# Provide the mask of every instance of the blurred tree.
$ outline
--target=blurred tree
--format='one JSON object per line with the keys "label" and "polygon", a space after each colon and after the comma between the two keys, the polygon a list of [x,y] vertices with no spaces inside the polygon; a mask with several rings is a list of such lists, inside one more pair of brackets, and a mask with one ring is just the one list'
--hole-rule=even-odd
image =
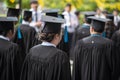
{"label": "blurred tree", "polygon": [[[5,5],[6,3],[7,7],[10,7],[15,8],[16,4],[19,4],[19,0],[5,0]],[[30,0],[22,0],[22,8],[25,9],[23,8],[28,9],[30,8]]]}
{"label": "blurred tree", "polygon": [[5,3],[7,6],[8,7],[14,8],[16,6],[17,2],[16,0],[5,0]]}
{"label": "blurred tree", "polygon": [[30,0],[22,0],[22,9],[29,9],[30,7]]}

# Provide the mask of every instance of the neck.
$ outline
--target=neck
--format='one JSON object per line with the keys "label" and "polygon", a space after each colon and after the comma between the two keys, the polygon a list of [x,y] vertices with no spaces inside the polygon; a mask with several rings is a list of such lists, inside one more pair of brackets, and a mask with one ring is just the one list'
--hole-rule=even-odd
{"label": "neck", "polygon": [[101,33],[95,32],[91,32],[91,36],[92,34],[96,34],[101,35]]}
{"label": "neck", "polygon": [[57,43],[54,41],[49,42],[57,46]]}

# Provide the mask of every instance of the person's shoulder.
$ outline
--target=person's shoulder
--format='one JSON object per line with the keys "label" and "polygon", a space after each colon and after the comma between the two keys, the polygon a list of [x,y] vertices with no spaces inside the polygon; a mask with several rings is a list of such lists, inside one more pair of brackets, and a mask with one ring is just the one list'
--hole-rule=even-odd
{"label": "person's shoulder", "polygon": [[120,30],[116,30],[118,31],[114,32],[114,35],[120,35]]}
{"label": "person's shoulder", "polygon": [[57,48],[54,49],[55,55],[54,56],[62,57],[67,59],[68,58],[67,53]]}
{"label": "person's shoulder", "polygon": [[10,42],[9,43],[10,47],[12,47],[12,49],[18,49],[18,45],[16,43]]}
{"label": "person's shoulder", "polygon": [[40,48],[42,46],[39,44],[35,46],[30,49],[32,51]]}
{"label": "person's shoulder", "polygon": [[110,43],[113,42],[112,40],[107,38],[103,38],[106,42]]}
{"label": "person's shoulder", "polygon": [[[21,26],[21,29],[25,29],[26,28],[26,30],[31,31],[29,30],[35,31],[35,27],[34,29],[33,27],[29,25],[21,24],[20,28]],[[25,27],[25,26],[26,26],[27,27]]]}

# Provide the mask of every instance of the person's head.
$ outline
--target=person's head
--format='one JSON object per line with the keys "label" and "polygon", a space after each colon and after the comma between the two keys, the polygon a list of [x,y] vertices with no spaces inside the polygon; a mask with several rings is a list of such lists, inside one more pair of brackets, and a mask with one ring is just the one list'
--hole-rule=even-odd
{"label": "person's head", "polygon": [[92,22],[90,29],[90,33],[93,34],[93,33],[97,33],[101,34],[104,30],[105,24],[104,22],[100,23],[99,21],[94,21],[96,22]]}
{"label": "person's head", "polygon": [[91,23],[92,20],[87,17],[92,16],[94,16],[94,14],[85,14],[84,17],[84,22],[88,24],[92,24]]}
{"label": "person's head", "polygon": [[15,17],[0,17],[0,35],[2,35],[9,38],[10,40],[14,35],[14,25],[16,21],[17,21],[19,20]]}
{"label": "person's head", "polygon": [[10,39],[12,39],[14,34],[14,23],[12,22],[6,22],[0,21],[0,35],[4,35],[2,36],[7,37]]}
{"label": "person's head", "polygon": [[107,23],[112,21],[109,19],[103,19],[94,17],[90,17],[88,18],[92,20],[90,31],[91,34],[98,33],[100,34],[104,31],[106,24]]}
{"label": "person's head", "polygon": [[33,21],[32,20],[32,12],[30,11],[24,11],[24,16],[23,17],[24,21],[29,22]]}
{"label": "person's head", "polygon": [[72,5],[69,3],[67,5],[66,3],[65,11],[70,12],[71,12]]}
{"label": "person's head", "polygon": [[113,11],[113,15],[116,16],[120,13],[119,12],[117,9]]}
{"label": "person's head", "polygon": [[36,12],[38,8],[38,1],[32,1],[30,4],[32,9],[34,9]]}
{"label": "person's head", "polygon": [[101,9],[98,8],[96,11],[97,15],[100,15],[102,13]]}
{"label": "person's head", "polygon": [[47,23],[49,22],[45,23],[45,25],[40,35],[40,39],[43,41],[49,42],[55,44],[57,46],[60,42],[62,38],[61,24],[59,23]]}
{"label": "person's head", "polygon": [[80,17],[80,11],[76,11],[75,14],[79,20]]}

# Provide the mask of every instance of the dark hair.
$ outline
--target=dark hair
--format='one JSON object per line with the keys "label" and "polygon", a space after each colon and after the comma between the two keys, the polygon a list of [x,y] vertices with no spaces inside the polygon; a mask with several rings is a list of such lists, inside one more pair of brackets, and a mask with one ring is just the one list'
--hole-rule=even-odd
{"label": "dark hair", "polygon": [[112,11],[116,12],[118,13],[120,12],[116,9]]}
{"label": "dark hair", "polygon": [[13,34],[14,32],[14,28],[10,28],[12,29],[4,30],[0,30],[0,35],[2,35],[6,37],[9,31],[11,30]]}
{"label": "dark hair", "polygon": [[[97,25],[100,23],[98,22],[93,22],[95,23],[92,22],[91,24],[93,29],[94,29],[95,32],[102,33],[104,31],[105,25],[104,27],[105,23],[101,23],[101,25]],[[103,26],[102,27],[102,25],[103,25]]]}
{"label": "dark hair", "polygon": [[66,7],[71,7],[72,6],[69,2],[68,4],[67,2]]}
{"label": "dark hair", "polygon": [[31,1],[30,4],[38,4],[38,1]]}
{"label": "dark hair", "polygon": [[49,34],[51,33],[41,33],[40,36],[40,40],[43,41],[51,42],[53,39],[55,35],[54,33]]}
{"label": "dark hair", "polygon": [[[1,26],[0,24],[1,28],[5,27],[3,28],[5,29],[0,29],[0,35],[2,35],[6,37],[9,31],[11,30],[13,34],[14,32],[14,26],[13,28],[14,24],[12,24],[6,23],[10,26],[5,25],[7,24],[3,22],[1,22]],[[9,27],[9,28],[8,29],[8,27]]]}
{"label": "dark hair", "polygon": [[75,14],[77,17],[80,13],[80,11],[76,11]]}
{"label": "dark hair", "polygon": [[[43,41],[51,42],[54,38],[56,34],[54,33],[41,33],[40,36],[40,40]],[[60,36],[60,33],[59,34]]]}
{"label": "dark hair", "polygon": [[100,33],[102,33],[104,30],[104,28],[97,28],[93,27],[94,31]]}
{"label": "dark hair", "polygon": [[104,14],[108,14],[108,11],[104,10],[102,13]]}
{"label": "dark hair", "polygon": [[61,30],[57,33],[47,33],[41,32],[40,35],[40,40],[43,41],[51,42],[54,38],[56,34],[60,34],[59,35],[61,34]]}
{"label": "dark hair", "polygon": [[91,24],[91,21],[93,20],[86,18],[85,17],[85,22],[89,24]]}
{"label": "dark hair", "polygon": [[29,15],[25,16],[22,18],[26,21],[29,21],[30,18],[33,18]]}

